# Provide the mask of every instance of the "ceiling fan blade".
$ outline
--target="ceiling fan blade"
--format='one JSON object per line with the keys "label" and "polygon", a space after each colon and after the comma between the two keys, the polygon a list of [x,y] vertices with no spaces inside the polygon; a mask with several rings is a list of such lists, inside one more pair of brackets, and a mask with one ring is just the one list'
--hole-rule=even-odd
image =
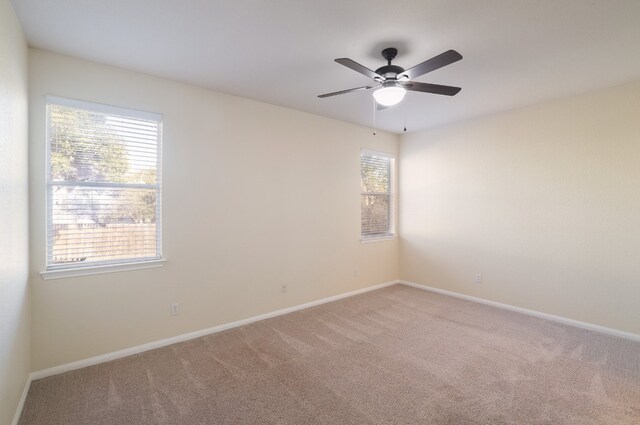
{"label": "ceiling fan blade", "polygon": [[417,82],[405,82],[400,84],[401,86],[410,91],[424,92],[429,93],[449,96],[453,96],[460,92],[462,88],[458,87],[448,86],[433,84]]}
{"label": "ceiling fan blade", "polygon": [[454,50],[449,50],[445,52],[419,64],[409,69],[398,75],[398,79],[406,78],[411,80],[427,73],[461,60],[463,58],[461,54]]}
{"label": "ceiling fan blade", "polygon": [[373,86],[364,86],[360,87],[349,89],[318,95],[319,98],[324,98],[333,96],[340,95],[357,91],[367,90],[373,88]]}
{"label": "ceiling fan blade", "polygon": [[370,69],[348,58],[339,58],[334,61],[368,77],[377,80],[384,80],[384,78]]}

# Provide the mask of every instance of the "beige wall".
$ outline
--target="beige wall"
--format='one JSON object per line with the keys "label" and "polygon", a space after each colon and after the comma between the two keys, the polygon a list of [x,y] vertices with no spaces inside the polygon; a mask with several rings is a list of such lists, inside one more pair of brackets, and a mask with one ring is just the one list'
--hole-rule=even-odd
{"label": "beige wall", "polygon": [[[369,129],[145,75],[37,50],[30,50],[31,212],[31,274],[33,298],[33,370],[38,370],[396,279],[403,279],[640,334],[640,284],[639,224],[640,142],[640,82],[402,137],[400,157],[400,242],[359,243],[359,149],[365,148],[396,152],[398,137],[388,134],[372,135]],[[169,260],[164,268],[44,281],[37,274],[44,268],[44,201],[45,121],[44,100],[46,93],[164,113],[164,254]],[[170,317],[169,304],[180,303],[180,315]],[[484,284],[473,284],[474,273],[483,273]],[[279,292],[282,281],[290,285],[287,294]]]}
{"label": "beige wall", "polygon": [[[397,152],[397,136],[380,132],[373,137],[370,129],[132,72],[32,49],[30,53],[31,187],[31,275],[33,290],[33,370],[37,370],[97,355],[397,279],[397,241],[360,244],[359,153],[362,147]],[[38,274],[45,266],[45,94],[56,95],[164,113],[163,208],[164,254],[168,261],[163,268],[43,281]],[[175,301],[180,305],[180,315],[172,317],[168,306]],[[287,294],[280,291],[282,281],[289,285]]]}
{"label": "beige wall", "polygon": [[[640,82],[567,99],[551,102],[404,137],[400,146],[400,222],[401,226],[400,265],[402,279],[640,334]],[[475,272],[483,273],[484,284],[473,284]]]}
{"label": "beige wall", "polygon": [[19,24],[8,0],[0,0],[0,424],[11,424],[30,370],[30,322],[28,276],[28,186],[27,85],[27,47]]}

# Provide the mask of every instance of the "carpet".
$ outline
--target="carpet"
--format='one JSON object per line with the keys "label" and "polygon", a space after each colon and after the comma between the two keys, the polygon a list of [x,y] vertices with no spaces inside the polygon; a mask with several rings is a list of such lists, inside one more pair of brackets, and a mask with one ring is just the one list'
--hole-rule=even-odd
{"label": "carpet", "polygon": [[28,395],[19,425],[220,424],[640,424],[640,343],[605,335],[401,285],[394,286],[102,364],[34,381]]}

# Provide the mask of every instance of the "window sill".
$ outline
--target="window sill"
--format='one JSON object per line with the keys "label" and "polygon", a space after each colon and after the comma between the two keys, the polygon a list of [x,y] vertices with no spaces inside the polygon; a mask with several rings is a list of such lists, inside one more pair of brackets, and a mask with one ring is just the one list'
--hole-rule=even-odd
{"label": "window sill", "polygon": [[51,270],[40,272],[41,277],[45,280],[67,278],[72,277],[92,275],[117,272],[162,267],[167,260],[163,258],[151,260],[117,264],[91,266],[75,268]]}
{"label": "window sill", "polygon": [[392,240],[397,239],[397,237],[394,233],[393,235],[389,235],[383,236],[360,238],[360,242],[364,244],[382,241]]}

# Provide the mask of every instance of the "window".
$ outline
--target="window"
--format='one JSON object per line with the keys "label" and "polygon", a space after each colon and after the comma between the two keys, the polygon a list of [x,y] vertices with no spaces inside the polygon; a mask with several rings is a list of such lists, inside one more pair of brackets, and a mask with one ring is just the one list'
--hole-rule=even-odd
{"label": "window", "polygon": [[393,194],[394,176],[394,158],[391,154],[362,150],[361,155],[361,236],[362,240],[389,237],[394,236],[394,206],[395,202]]}
{"label": "window", "polygon": [[47,169],[47,271],[78,269],[90,267],[148,262],[161,259],[161,151],[162,115],[54,97],[47,97],[48,148]]}

